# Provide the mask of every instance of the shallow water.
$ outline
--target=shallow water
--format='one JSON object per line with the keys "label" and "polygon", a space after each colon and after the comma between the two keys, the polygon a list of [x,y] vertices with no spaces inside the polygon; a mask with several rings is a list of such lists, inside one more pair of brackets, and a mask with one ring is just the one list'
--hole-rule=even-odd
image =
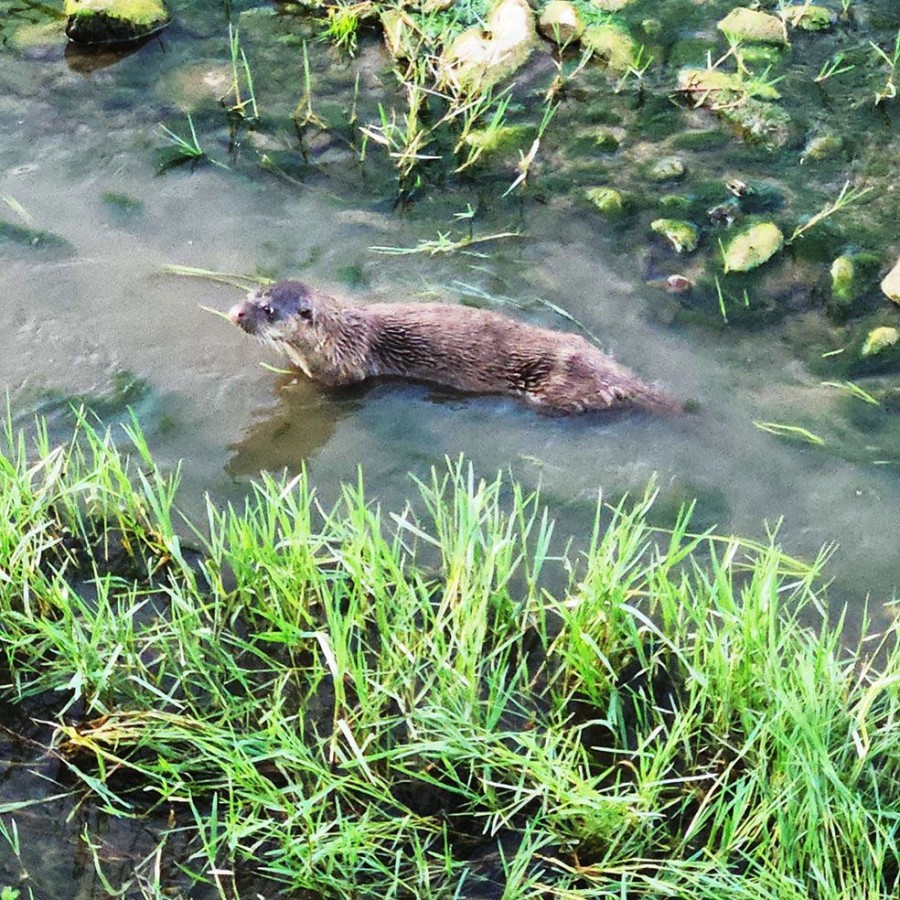
{"label": "shallow water", "polygon": [[[615,231],[573,198],[536,186],[523,200],[501,197],[512,175],[432,190],[410,205],[395,207],[392,186],[377,158],[360,171],[351,152],[326,142],[304,164],[288,120],[229,153],[227,129],[213,104],[195,115],[203,142],[229,169],[206,165],[158,174],[154,150],[166,144],[157,123],[186,131],[183,116],[171,102],[165,79],[188,61],[225,62],[225,19],[218,4],[193,4],[166,35],[106,68],[77,72],[58,45],[0,56],[0,196],[14,198],[28,213],[30,227],[51,232],[66,243],[24,244],[0,238],[0,288],[7,326],[0,332],[0,384],[9,392],[16,420],[25,426],[34,410],[45,412],[60,435],[67,427],[63,410],[70,398],[111,397],[112,420],[125,418],[112,386],[117,379],[137,379],[131,399],[157,459],[165,467],[182,463],[181,507],[198,514],[206,493],[217,502],[240,499],[259,470],[306,467],[326,501],[362,466],[369,491],[389,508],[400,508],[413,489],[409,479],[464,453],[486,477],[505,469],[530,486],[538,486],[559,522],[559,533],[581,540],[589,531],[599,490],[612,500],[657,476],[662,521],[671,521],[679,503],[698,498],[696,525],[759,538],[780,520],[779,537],[788,552],[812,559],[823,544],[839,544],[829,568],[832,606],[851,603],[850,623],[859,622],[867,596],[877,626],[899,585],[900,473],[896,464],[876,465],[877,449],[863,463],[813,446],[785,442],[754,427],[753,421],[796,421],[797,413],[844,418],[845,397],[819,384],[783,339],[790,322],[749,329],[692,321],[671,312],[674,300],[645,282],[658,266],[642,246],[623,246]],[[442,299],[455,303],[475,290],[526,305],[509,312],[552,327],[573,327],[536,299],[563,307],[621,361],[699,405],[699,413],[675,421],[636,416],[564,420],[541,417],[507,399],[455,397],[429,387],[391,383],[330,395],[301,378],[278,376],[258,364],[283,362],[199,305],[225,310],[240,296],[229,286],[164,274],[165,264],[294,277],[361,300]],[[383,256],[370,251],[375,244],[409,247],[459,226],[452,217],[469,203],[480,208],[477,233],[522,229],[522,235],[477,247],[487,255]],[[302,81],[297,41],[266,48],[247,20],[248,49],[265,60],[256,79],[262,103],[271,92],[274,120],[289,113]],[[391,83],[381,48],[373,41],[352,64],[318,44],[309,45],[315,71],[346,85],[361,71],[364,90]],[[291,154],[303,183],[260,171],[252,148]],[[897,444],[897,414],[879,434],[854,433],[858,446]],[[734,147],[709,158],[711,175],[736,170]],[[2,209],[1,219],[21,225],[13,210]]]}

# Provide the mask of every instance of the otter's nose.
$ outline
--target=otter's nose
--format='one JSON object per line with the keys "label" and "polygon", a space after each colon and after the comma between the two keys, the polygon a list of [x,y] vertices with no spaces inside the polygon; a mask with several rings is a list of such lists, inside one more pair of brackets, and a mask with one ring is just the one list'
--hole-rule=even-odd
{"label": "otter's nose", "polygon": [[243,304],[235,304],[229,311],[227,315],[228,319],[234,324],[241,325],[246,316],[246,312]]}

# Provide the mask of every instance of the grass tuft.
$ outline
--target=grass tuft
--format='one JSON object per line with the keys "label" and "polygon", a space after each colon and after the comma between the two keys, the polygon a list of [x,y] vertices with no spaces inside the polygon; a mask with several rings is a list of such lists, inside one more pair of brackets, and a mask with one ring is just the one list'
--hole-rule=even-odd
{"label": "grass tuft", "polygon": [[[4,694],[27,713],[36,698],[57,708],[53,752],[108,814],[133,817],[161,807],[192,839],[175,863],[225,896],[238,896],[249,873],[280,890],[355,897],[574,896],[794,898],[888,897],[899,889],[897,824],[900,819],[900,655],[893,626],[872,652],[841,646],[841,615],[828,617],[820,583],[824,555],[807,566],[784,555],[773,539],[763,544],[692,532],[688,507],[667,532],[649,526],[653,489],[611,507],[600,503],[585,552],[559,551],[552,520],[538,498],[507,478],[482,479],[461,459],[414,483],[410,505],[390,512],[371,501],[360,476],[330,509],[321,505],[306,477],[261,478],[242,507],[207,505],[205,523],[185,523],[175,511],[178,477],[159,472],[136,422],[128,426],[129,454],[80,416],[73,440],[53,447],[39,423],[35,447],[27,446],[8,415],[1,463],[0,624]],[[157,850],[135,866],[135,881],[147,897],[168,893],[163,862],[187,843],[162,834]],[[98,836],[83,836],[103,879]],[[16,828],[0,823],[9,843]]]}

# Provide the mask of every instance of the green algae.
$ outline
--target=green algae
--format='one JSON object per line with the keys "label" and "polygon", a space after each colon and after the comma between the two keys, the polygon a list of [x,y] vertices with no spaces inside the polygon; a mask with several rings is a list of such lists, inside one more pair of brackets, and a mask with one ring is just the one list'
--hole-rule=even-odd
{"label": "green algae", "polygon": [[639,45],[624,28],[611,22],[600,24],[594,24],[587,27],[581,37],[581,46],[608,67],[613,73],[625,74],[631,69],[637,58]]}
{"label": "green algae", "polygon": [[775,223],[763,222],[751,226],[741,231],[724,245],[723,252],[724,272],[746,272],[761,266],[781,250],[784,243],[784,235]]}
{"label": "green algae", "polygon": [[172,22],[163,0],[65,0],[64,11],[67,16],[66,35],[74,42],[89,45],[118,44],[144,40],[166,28]]}
{"label": "green algae", "polygon": [[599,213],[610,218],[617,218],[625,212],[625,202],[622,194],[618,190],[608,187],[595,187],[587,190],[585,195]]}
{"label": "green algae", "polygon": [[860,353],[863,358],[869,357],[884,353],[888,349],[896,346],[900,341],[900,329],[890,326],[881,326],[873,329],[867,334]]}
{"label": "green algae", "polygon": [[75,249],[70,242],[53,232],[0,220],[0,250],[5,246],[14,245],[64,254],[74,254]]}
{"label": "green algae", "polygon": [[742,7],[736,7],[728,15],[717,23],[719,30],[737,40],[784,45],[788,43],[784,25],[780,18],[760,11]]}
{"label": "green algae", "polygon": [[654,220],[651,224],[651,230],[665,238],[677,253],[690,253],[697,249],[699,238],[699,231],[696,225],[689,221],[665,218]]}

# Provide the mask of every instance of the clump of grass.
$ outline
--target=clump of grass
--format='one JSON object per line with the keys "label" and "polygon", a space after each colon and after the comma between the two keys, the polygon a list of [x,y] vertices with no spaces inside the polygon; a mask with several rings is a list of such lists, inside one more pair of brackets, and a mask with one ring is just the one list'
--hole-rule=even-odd
{"label": "clump of grass", "polygon": [[365,2],[346,2],[340,1],[328,6],[326,12],[327,16],[326,23],[322,36],[336,46],[344,50],[351,56],[355,54],[357,46],[358,33],[362,17],[371,11],[373,4]]}
{"label": "clump of grass", "polygon": [[252,124],[259,120],[259,115],[251,69],[245,52],[240,42],[240,34],[238,29],[229,24],[229,46],[232,77],[232,84],[228,96],[221,101],[229,114]]}
{"label": "clump of grass", "polygon": [[873,42],[869,43],[888,70],[886,81],[875,93],[875,104],[879,105],[889,100],[895,99],[897,95],[897,87],[896,80],[898,69],[900,65],[900,29],[898,29],[892,50],[890,54]]}
{"label": "clump of grass", "polygon": [[852,187],[848,180],[843,186],[837,198],[826,203],[824,207],[801,224],[796,227],[785,243],[790,244],[831,216],[859,202],[872,191],[871,187]]}
{"label": "clump of grass", "polygon": [[226,167],[209,156],[200,143],[192,117],[188,114],[187,121],[190,137],[184,137],[164,125],[159,125],[160,130],[168,141],[168,145],[160,151],[159,171],[163,172],[187,163],[196,164],[202,162],[208,162],[224,168]]}
{"label": "clump of grass", "polygon": [[838,75],[852,71],[856,66],[852,64],[845,64],[845,55],[841,52],[836,52],[834,56],[824,62],[814,80],[815,84],[821,84]]}
{"label": "clump of grass", "polygon": [[[35,453],[7,423],[0,511],[8,525],[0,537],[0,622],[8,699],[26,705],[36,695],[59,698],[55,752],[107,813],[134,816],[150,806],[169,810],[176,828],[193,833],[195,853],[178,865],[232,897],[247,867],[284,889],[333,896],[473,896],[489,888],[509,897],[552,896],[887,897],[898,889],[897,819],[900,812],[900,659],[893,627],[878,648],[879,669],[862,650],[840,648],[840,615],[829,622],[819,584],[824,557],[804,566],[776,546],[691,532],[689,508],[666,533],[648,526],[654,491],[598,510],[584,553],[557,549],[553,523],[538,497],[506,478],[481,479],[461,460],[415,483],[410,505],[389,512],[370,500],[360,477],[330,509],[319,503],[306,477],[261,478],[242,507],[208,505],[206,522],[176,526],[176,478],[159,473],[137,426],[128,427],[132,458],[82,419],[73,441],[53,448],[40,429]],[[126,578],[103,567],[89,537],[104,528],[121,530],[146,563]],[[165,841],[140,867],[160,895],[160,858],[174,851]],[[80,587],[83,572],[91,572],[89,594]],[[800,623],[823,616],[817,630]]]}

